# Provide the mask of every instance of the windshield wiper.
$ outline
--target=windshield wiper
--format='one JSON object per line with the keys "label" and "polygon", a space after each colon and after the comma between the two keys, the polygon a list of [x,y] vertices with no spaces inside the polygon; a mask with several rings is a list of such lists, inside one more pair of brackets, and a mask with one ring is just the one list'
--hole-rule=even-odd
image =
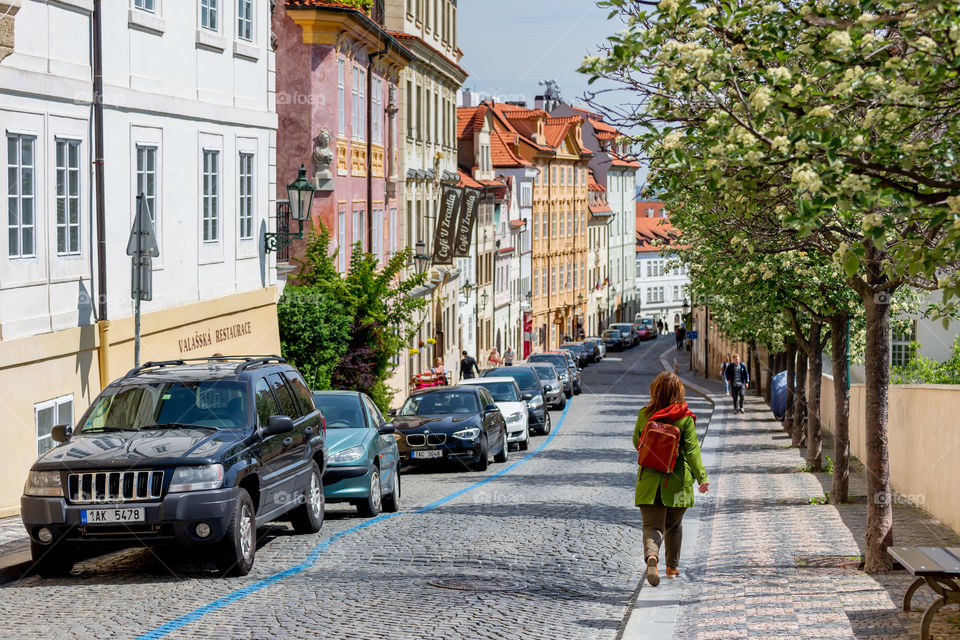
{"label": "windshield wiper", "polygon": [[162,429],[175,428],[191,428],[200,429],[219,430],[219,427],[208,425],[202,425],[183,423],[165,423],[163,424],[155,424],[142,427],[138,430]]}
{"label": "windshield wiper", "polygon": [[137,429],[131,428],[122,428],[102,427],[104,428],[92,429],[89,430],[85,429],[79,430],[75,433],[80,434],[91,434],[112,432],[134,431]]}

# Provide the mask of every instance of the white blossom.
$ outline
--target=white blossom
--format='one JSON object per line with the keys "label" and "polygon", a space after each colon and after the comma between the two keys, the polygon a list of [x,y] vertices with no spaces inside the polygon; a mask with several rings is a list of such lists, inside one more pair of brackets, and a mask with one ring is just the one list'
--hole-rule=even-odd
{"label": "white blossom", "polygon": [[849,50],[852,46],[852,40],[849,33],[844,30],[838,30],[830,33],[827,38],[827,43],[839,51],[842,52]]}
{"label": "white blossom", "polygon": [[951,211],[956,213],[960,213],[960,196],[951,196],[947,198],[946,202]]}
{"label": "white blossom", "polygon": [[754,90],[750,97],[750,102],[753,107],[759,111],[763,111],[772,104],[771,92],[769,88],[761,85]]}
{"label": "white blossom", "polygon": [[776,67],[769,70],[769,74],[772,79],[778,82],[788,82],[792,79],[792,75],[789,69],[783,65],[779,67]]}
{"label": "white blossom", "polygon": [[678,4],[677,0],[662,0],[658,5],[658,10],[672,14],[676,12],[678,8]]}
{"label": "white blossom", "polygon": [[794,169],[792,173],[792,181],[798,184],[801,190],[816,194],[822,187],[822,182],[818,174],[811,168],[808,163]]}
{"label": "white blossom", "polygon": [[681,138],[680,132],[676,131],[672,131],[663,138],[662,144],[663,148],[668,150],[675,148],[679,145]]}
{"label": "white blossom", "polygon": [[817,117],[830,118],[833,116],[833,112],[832,107],[825,105],[813,108],[808,114],[811,117]]}
{"label": "white blossom", "polygon": [[921,36],[916,43],[917,48],[926,51],[936,50],[936,43],[933,39],[928,36]]}
{"label": "white blossom", "polygon": [[790,142],[786,136],[781,135],[776,137],[770,142],[773,149],[782,153],[788,153],[790,148]]}

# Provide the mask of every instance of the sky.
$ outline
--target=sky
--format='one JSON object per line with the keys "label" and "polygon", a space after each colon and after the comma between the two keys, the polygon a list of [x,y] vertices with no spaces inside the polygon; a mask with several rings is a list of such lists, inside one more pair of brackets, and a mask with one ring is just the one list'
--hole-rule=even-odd
{"label": "sky", "polygon": [[624,27],[618,18],[607,21],[608,10],[598,8],[593,0],[459,0],[458,5],[458,44],[464,53],[461,64],[469,74],[464,87],[501,101],[524,99],[532,106],[533,97],[543,92],[539,80],[556,80],[565,101],[577,103],[588,87],[587,76],[575,72],[584,56],[597,54],[596,45]]}

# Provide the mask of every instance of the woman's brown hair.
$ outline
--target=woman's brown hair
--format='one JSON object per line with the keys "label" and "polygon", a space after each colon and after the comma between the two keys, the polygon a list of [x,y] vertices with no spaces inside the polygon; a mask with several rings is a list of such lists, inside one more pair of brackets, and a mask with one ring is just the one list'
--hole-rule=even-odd
{"label": "woman's brown hair", "polygon": [[674,404],[683,403],[685,398],[685,388],[679,376],[672,372],[664,371],[658,375],[650,385],[650,391],[651,399],[649,404],[645,407],[646,415],[650,416],[664,408]]}

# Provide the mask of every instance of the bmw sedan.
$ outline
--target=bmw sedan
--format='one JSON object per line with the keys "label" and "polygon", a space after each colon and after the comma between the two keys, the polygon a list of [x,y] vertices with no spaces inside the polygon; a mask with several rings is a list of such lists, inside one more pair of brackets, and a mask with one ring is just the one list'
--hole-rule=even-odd
{"label": "bmw sedan", "polygon": [[451,387],[447,386],[422,389],[412,392],[394,418],[394,424],[400,436],[398,444],[402,460],[413,462],[442,460],[467,462],[474,470],[485,471],[492,453],[496,462],[506,462],[508,458],[508,433],[505,419],[488,391],[482,387]]}
{"label": "bmw sedan", "polygon": [[353,391],[313,391],[313,397],[326,422],[326,440],[328,448],[328,460],[324,477],[324,495],[327,502],[349,502],[356,506],[361,515],[371,517],[383,511],[394,512],[399,509],[400,489],[400,456],[394,433],[395,427],[385,420],[377,407],[366,394]]}
{"label": "bmw sedan", "polygon": [[483,387],[489,392],[507,422],[508,438],[508,444],[516,444],[521,451],[529,449],[529,430],[528,409],[521,397],[520,390],[515,380],[509,377],[488,377],[462,380],[459,384],[464,387],[474,385]]}

